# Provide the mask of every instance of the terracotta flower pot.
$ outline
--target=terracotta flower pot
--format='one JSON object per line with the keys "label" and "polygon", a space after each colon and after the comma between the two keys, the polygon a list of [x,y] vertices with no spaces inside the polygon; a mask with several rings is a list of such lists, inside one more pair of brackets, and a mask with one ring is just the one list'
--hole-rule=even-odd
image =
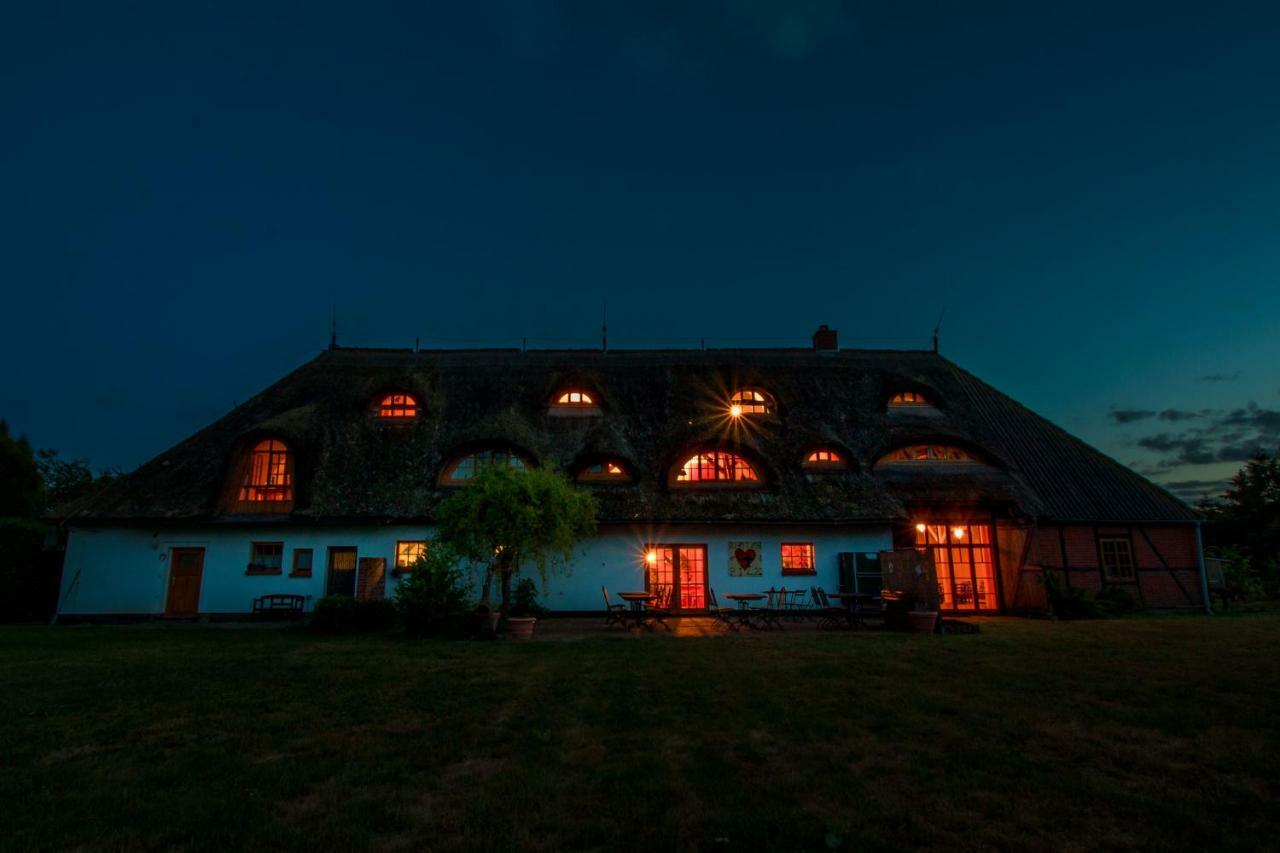
{"label": "terracotta flower pot", "polygon": [[938,617],[938,611],[909,611],[908,615],[914,631],[927,634],[933,634],[935,630]]}
{"label": "terracotta flower pot", "polygon": [[537,619],[533,617],[508,617],[507,622],[507,629],[509,635],[516,639],[523,640],[528,640],[532,638],[535,624]]}

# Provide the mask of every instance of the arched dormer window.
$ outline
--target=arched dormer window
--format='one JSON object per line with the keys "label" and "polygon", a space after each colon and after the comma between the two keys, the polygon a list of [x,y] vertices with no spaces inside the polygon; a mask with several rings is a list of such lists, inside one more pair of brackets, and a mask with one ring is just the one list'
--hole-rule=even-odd
{"label": "arched dormer window", "polygon": [[440,479],[441,485],[465,485],[472,481],[483,468],[493,465],[505,466],[522,470],[528,467],[526,460],[517,453],[504,449],[483,449],[458,457],[445,467]]}
{"label": "arched dormer window", "polygon": [[611,460],[605,460],[581,469],[575,478],[581,482],[601,482],[624,483],[631,482],[632,478],[625,467],[621,463]]}
{"label": "arched dormer window", "polygon": [[590,407],[595,405],[595,401],[589,392],[578,389],[573,389],[565,391],[558,396],[555,403],[556,406],[577,407]]}
{"label": "arched dormer window", "polygon": [[576,386],[562,389],[552,397],[549,409],[549,414],[557,417],[585,417],[596,416],[602,413],[598,400],[598,396],[594,391]]}
{"label": "arched dormer window", "polygon": [[744,389],[734,392],[730,399],[730,414],[736,417],[744,415],[770,415],[775,413],[775,408],[772,396],[759,389]]}
{"label": "arched dormer window", "polygon": [[882,463],[910,462],[932,463],[979,462],[970,452],[952,445],[938,444],[921,444],[902,447],[887,454],[878,461]]}
{"label": "arched dormer window", "polygon": [[239,501],[254,503],[283,503],[293,501],[293,463],[292,456],[286,444],[278,439],[267,439],[256,444],[250,452],[249,463],[238,494]]}
{"label": "arched dormer window", "polygon": [[412,420],[418,416],[420,407],[414,397],[406,393],[392,393],[386,395],[381,399],[376,408],[376,415],[379,419],[398,422]]}
{"label": "arched dormer window", "polygon": [[811,470],[841,470],[847,468],[847,463],[843,455],[837,451],[829,448],[819,448],[810,452],[806,457],[804,467]]}
{"label": "arched dormer window", "polygon": [[705,484],[715,483],[730,484],[753,485],[760,483],[761,477],[752,464],[744,457],[734,452],[722,450],[705,450],[687,458],[674,473],[673,482],[678,485]]}
{"label": "arched dormer window", "polygon": [[920,406],[934,406],[933,402],[923,393],[916,391],[902,391],[894,394],[888,401],[888,406],[892,408]]}

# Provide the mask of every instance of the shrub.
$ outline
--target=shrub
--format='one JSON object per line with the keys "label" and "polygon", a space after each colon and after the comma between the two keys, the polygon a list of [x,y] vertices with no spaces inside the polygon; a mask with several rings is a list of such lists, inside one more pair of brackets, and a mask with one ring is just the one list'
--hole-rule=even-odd
{"label": "shrub", "polygon": [[0,597],[0,622],[23,621],[48,618],[56,600],[58,571],[56,561],[50,561],[42,550],[47,528],[39,522],[16,518],[0,518],[0,588],[5,591]]}
{"label": "shrub", "polygon": [[385,599],[357,600],[348,596],[334,595],[321,598],[315,605],[310,623],[313,630],[323,633],[358,633],[389,630],[395,624],[396,610],[393,602]]}
{"label": "shrub", "polygon": [[[1232,600],[1246,602],[1260,600],[1266,597],[1267,593],[1262,574],[1255,565],[1249,554],[1239,547],[1232,546],[1220,548],[1209,549],[1208,556],[1222,558],[1223,578],[1227,596]],[[1274,572],[1274,560],[1271,565],[1263,567]]]}
{"label": "shrub", "polygon": [[1103,611],[1105,615],[1125,615],[1135,612],[1139,606],[1137,599],[1129,590],[1118,586],[1106,586],[1094,596],[1094,600]]}
{"label": "shrub", "polygon": [[509,615],[520,617],[536,617],[542,615],[546,609],[539,603],[537,586],[532,579],[524,578],[516,583],[512,592],[512,605]]}
{"label": "shrub", "polygon": [[1045,573],[1045,587],[1048,600],[1054,616],[1065,620],[1101,618],[1108,615],[1109,605],[1101,604],[1084,590],[1078,587],[1064,587],[1052,571]]}
{"label": "shrub", "polygon": [[453,548],[438,541],[428,543],[426,555],[418,560],[408,575],[399,582],[394,599],[396,609],[399,614],[402,628],[413,637],[453,632],[460,626],[460,618],[468,612],[472,591],[470,581],[459,567],[461,558]]}

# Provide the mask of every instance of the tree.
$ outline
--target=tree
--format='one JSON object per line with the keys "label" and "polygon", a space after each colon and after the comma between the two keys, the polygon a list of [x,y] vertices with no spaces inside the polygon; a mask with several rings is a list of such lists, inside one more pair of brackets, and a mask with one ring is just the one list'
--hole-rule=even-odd
{"label": "tree", "polygon": [[485,568],[482,601],[488,605],[493,579],[500,581],[502,612],[506,613],[510,603],[512,577],[522,565],[536,568],[545,586],[548,574],[566,566],[579,540],[595,532],[595,500],[590,494],[576,489],[559,473],[548,469],[514,469],[504,465],[485,466],[470,484],[444,501],[437,510],[437,538],[466,559]]}
{"label": "tree", "polygon": [[1200,508],[1210,521],[1209,534],[1212,544],[1228,548],[1235,546],[1243,549],[1253,566],[1260,574],[1268,593],[1274,595],[1280,592],[1280,579],[1277,575],[1277,566],[1280,562],[1280,453],[1274,456],[1261,453],[1252,456],[1234,477],[1222,500],[1201,502]]}
{"label": "tree", "polygon": [[52,509],[65,505],[113,482],[121,476],[120,470],[115,468],[102,469],[95,477],[87,459],[61,460],[56,450],[42,449],[36,452],[36,463],[44,483],[48,506]]}
{"label": "tree", "polygon": [[7,423],[0,419],[0,518],[34,518],[40,514],[46,504],[40,473],[30,445],[25,438],[12,438]]}

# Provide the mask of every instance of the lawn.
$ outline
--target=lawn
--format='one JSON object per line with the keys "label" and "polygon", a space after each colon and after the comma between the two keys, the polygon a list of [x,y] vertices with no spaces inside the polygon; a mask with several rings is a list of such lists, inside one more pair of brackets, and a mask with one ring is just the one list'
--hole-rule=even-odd
{"label": "lawn", "polygon": [[994,620],[975,636],[821,633],[640,640],[601,636],[566,642],[410,642],[391,637],[322,638],[298,632],[185,627],[0,628],[0,849],[244,849],[503,850],[1000,849],[1255,848],[1276,843],[1280,714],[1279,615],[1235,617],[1165,617],[1086,623]]}

